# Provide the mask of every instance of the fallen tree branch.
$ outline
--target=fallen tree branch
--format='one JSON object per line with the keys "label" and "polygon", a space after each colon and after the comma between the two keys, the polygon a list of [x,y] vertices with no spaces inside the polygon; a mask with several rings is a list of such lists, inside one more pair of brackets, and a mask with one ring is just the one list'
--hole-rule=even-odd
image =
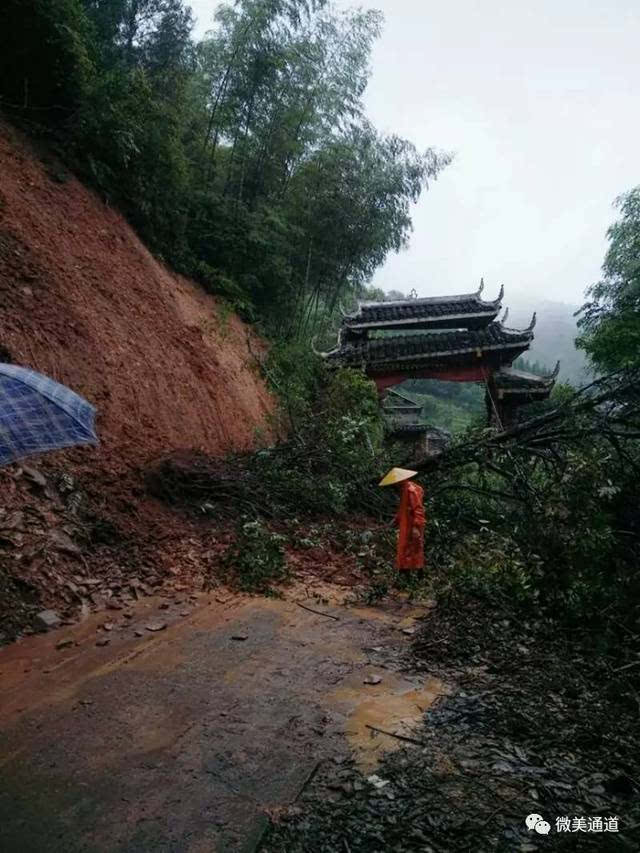
{"label": "fallen tree branch", "polygon": [[428,744],[413,737],[397,734],[377,727],[369,724],[365,724],[365,727],[371,730],[391,737],[396,739],[414,744],[420,746],[424,747]]}
{"label": "fallen tree branch", "polygon": [[312,613],[326,617],[332,619],[336,621],[340,621],[339,618],[331,614],[313,609],[297,601],[295,603],[300,607]]}

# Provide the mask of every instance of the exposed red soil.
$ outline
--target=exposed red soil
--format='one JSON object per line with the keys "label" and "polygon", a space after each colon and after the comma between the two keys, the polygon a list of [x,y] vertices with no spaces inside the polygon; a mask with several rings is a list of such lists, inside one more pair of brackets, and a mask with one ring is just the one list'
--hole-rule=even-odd
{"label": "exposed red soil", "polygon": [[[25,461],[47,477],[46,488],[20,475],[20,468],[0,470],[0,575],[32,586],[29,596],[40,605],[77,605],[86,593],[77,578],[99,576],[111,592],[131,574],[154,579],[176,575],[208,557],[212,529],[176,513],[147,493],[142,475],[152,459],[187,448],[218,456],[275,440],[270,418],[276,406],[257,370],[254,354],[265,353],[265,344],[236,316],[192,282],[168,269],[151,255],[119,212],[109,207],[47,155],[43,161],[19,132],[0,122],[0,360],[31,367],[73,388],[97,406],[98,448],[78,448]],[[65,529],[83,552],[74,555],[51,544],[50,530]],[[74,477],[72,488],[59,490],[57,476],[61,471]],[[69,509],[65,501],[75,492],[81,497],[80,510]],[[0,622],[8,613],[0,582]],[[97,530],[110,530],[106,543],[98,542]],[[77,595],[69,584],[82,587]]]}
{"label": "exposed red soil", "polygon": [[[247,342],[248,328],[234,315],[226,316],[219,303],[192,282],[172,272],[152,257],[119,212],[104,204],[73,177],[58,183],[14,130],[0,124],[0,305],[3,315],[0,342],[15,363],[34,368],[74,388],[97,406],[101,447],[92,453],[91,465],[112,470],[139,464],[150,456],[188,446],[214,455],[254,446],[256,427],[270,433],[264,418],[273,411],[273,402],[253,367]],[[253,336],[253,351],[261,349],[259,341]]]}

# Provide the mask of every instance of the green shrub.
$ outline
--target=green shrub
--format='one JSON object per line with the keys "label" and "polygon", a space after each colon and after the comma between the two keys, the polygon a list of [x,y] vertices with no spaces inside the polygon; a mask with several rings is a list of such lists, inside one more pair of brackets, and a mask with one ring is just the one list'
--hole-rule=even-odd
{"label": "green shrub", "polygon": [[231,584],[240,590],[265,594],[276,594],[271,584],[284,582],[289,577],[284,548],[285,537],[270,530],[259,521],[244,521],[237,528],[235,541],[225,553],[222,563]]}

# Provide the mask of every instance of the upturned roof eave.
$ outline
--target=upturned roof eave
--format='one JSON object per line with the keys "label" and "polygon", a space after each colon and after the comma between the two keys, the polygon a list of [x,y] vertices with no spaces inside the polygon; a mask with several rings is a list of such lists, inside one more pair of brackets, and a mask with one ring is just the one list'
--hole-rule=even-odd
{"label": "upturned roof eave", "polygon": [[452,304],[463,302],[475,302],[481,310],[499,310],[504,296],[504,288],[502,284],[497,298],[489,301],[481,300],[480,295],[485,287],[482,281],[479,289],[471,293],[461,294],[450,296],[419,297],[403,300],[381,301],[359,301],[356,311],[351,313],[342,311],[345,320],[362,318],[362,311],[367,308],[374,309],[384,308],[390,310],[405,307],[416,307],[433,305]]}
{"label": "upturned roof eave", "polygon": [[[365,359],[371,365],[377,364],[392,363],[404,361],[430,360],[452,355],[459,355],[489,351],[495,351],[509,349],[519,349],[524,351],[529,345],[533,336],[525,340],[496,344],[480,345],[469,347],[432,352],[414,353],[407,355],[398,355],[392,356],[382,359],[376,359],[369,357]],[[336,359],[340,358],[340,353],[335,351],[329,354],[329,356]],[[356,358],[349,359],[355,363],[364,359],[359,359],[356,353]]]}
{"label": "upturned roof eave", "polygon": [[383,320],[359,321],[358,317],[350,318],[345,318],[345,326],[351,330],[356,329],[379,329],[394,326],[415,326],[421,323],[441,324],[461,320],[469,321],[475,319],[487,319],[490,321],[496,318],[500,306],[483,311],[446,315],[440,315],[432,316],[426,315],[393,320]]}

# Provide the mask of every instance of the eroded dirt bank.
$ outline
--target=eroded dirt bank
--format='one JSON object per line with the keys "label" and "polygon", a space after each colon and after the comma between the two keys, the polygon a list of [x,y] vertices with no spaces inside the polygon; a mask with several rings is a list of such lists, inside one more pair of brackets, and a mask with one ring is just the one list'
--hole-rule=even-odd
{"label": "eroded dirt bank", "polygon": [[[91,458],[91,465],[121,468],[123,462],[136,464],[147,456],[186,447],[199,448],[212,454],[253,447],[256,427],[269,431],[264,417],[273,410],[272,400],[252,366],[247,341],[247,327],[195,284],[175,274],[153,258],[121,216],[52,161],[41,162],[18,132],[0,123],[0,305],[2,309],[1,346],[13,362],[34,368],[72,387],[97,406],[101,446]],[[261,349],[254,337],[253,348]]]}
{"label": "eroded dirt bank", "polygon": [[0,359],[36,369],[70,386],[95,404],[100,445],[25,459],[25,467],[0,468],[0,643],[9,639],[42,607],[61,607],[63,618],[96,605],[90,597],[99,592],[104,600],[131,582],[154,585],[176,572],[186,574],[211,551],[207,533],[151,497],[144,486],[144,471],[152,458],[192,448],[216,455],[249,449],[274,438],[270,418],[275,404],[256,368],[255,356],[264,353],[264,345],[238,317],[192,282],[170,271],[150,254],[120,214],[87,189],[46,153],[39,155],[18,131],[0,122]]}

